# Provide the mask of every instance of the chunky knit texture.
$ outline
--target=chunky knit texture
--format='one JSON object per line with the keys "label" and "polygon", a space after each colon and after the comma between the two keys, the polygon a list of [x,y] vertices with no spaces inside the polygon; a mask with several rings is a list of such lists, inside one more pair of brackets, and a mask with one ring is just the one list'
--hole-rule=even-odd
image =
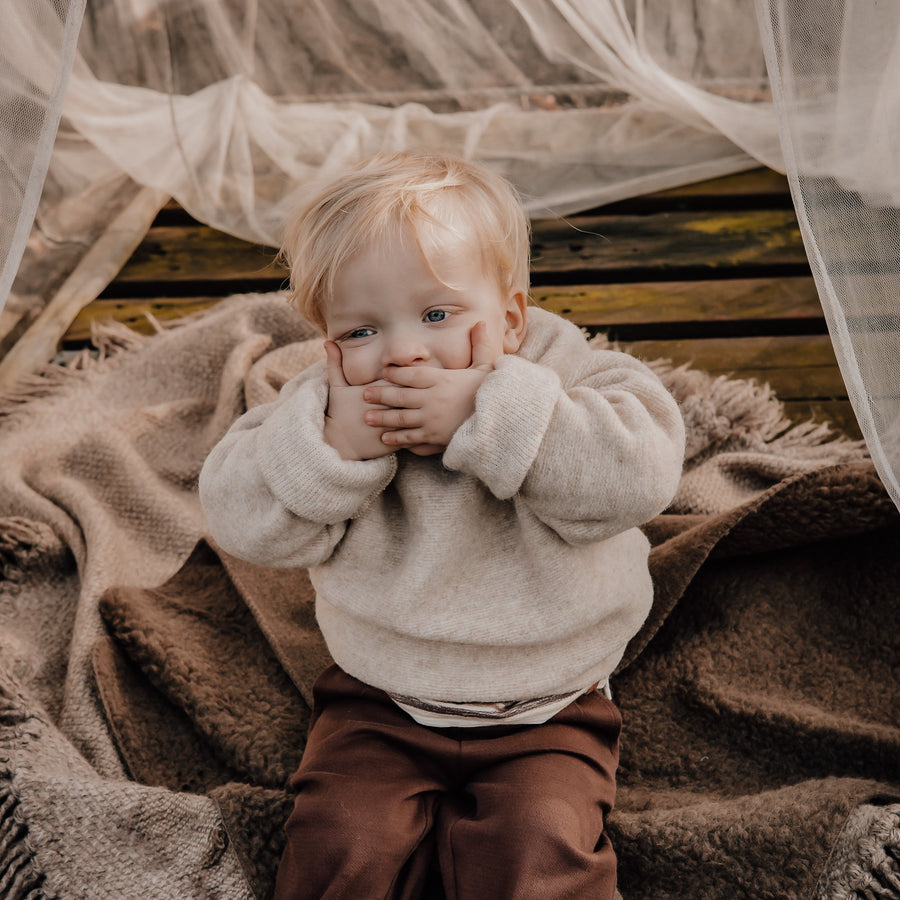
{"label": "chunky knit texture", "polygon": [[333,657],[348,672],[366,683],[404,696],[462,702],[524,700],[583,689],[607,678],[648,612],[653,593],[646,562],[650,545],[637,527],[662,511],[673,497],[681,474],[685,430],[676,403],[654,374],[629,355],[589,347],[577,327],[543,310],[529,310],[527,336],[517,355],[502,356],[477,393],[475,413],[461,426],[443,455],[423,458],[404,452],[368,461],[345,461],[323,439],[327,386],[321,363],[287,384],[276,402],[252,410],[239,420],[209,456],[200,477],[200,493],[214,538],[226,550],[249,561],[278,567],[308,565],[317,591],[317,618]]}
{"label": "chunky knit texture", "polygon": [[[0,895],[6,898],[249,898],[269,891],[290,799],[280,787],[300,757],[310,684],[328,658],[312,617],[311,587],[305,571],[252,567],[198,542],[205,530],[195,485],[203,458],[245,408],[271,401],[284,383],[321,355],[321,345],[278,297],[234,299],[204,317],[145,341],[116,329],[98,335],[110,358],[50,371],[6,399],[0,429]],[[839,900],[897,897],[898,816],[896,636],[897,516],[858,444],[829,440],[823,428],[787,428],[779,404],[764,387],[653,364],[682,410],[689,431],[686,471],[669,512],[647,526],[656,594],[650,616],[628,649],[612,685],[626,719],[618,808],[609,824],[617,839],[624,900],[691,896]]]}

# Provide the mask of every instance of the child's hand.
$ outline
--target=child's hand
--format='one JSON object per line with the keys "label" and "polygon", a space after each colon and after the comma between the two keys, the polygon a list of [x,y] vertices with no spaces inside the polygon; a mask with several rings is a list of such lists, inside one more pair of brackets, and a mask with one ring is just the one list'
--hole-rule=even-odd
{"label": "child's hand", "polygon": [[342,459],[355,460],[372,459],[392,453],[397,449],[382,442],[381,437],[385,429],[366,424],[364,417],[368,410],[383,409],[365,401],[362,396],[368,385],[352,386],[347,383],[343,373],[340,348],[334,341],[325,341],[325,348],[329,396],[324,428],[325,441],[339,452]]}
{"label": "child's hand", "polygon": [[380,440],[393,449],[405,448],[418,455],[428,455],[443,452],[458,428],[475,410],[475,393],[494,366],[495,354],[488,341],[485,323],[479,322],[471,330],[472,357],[470,367],[463,369],[444,369],[427,366],[390,366],[384,370],[384,379],[390,384],[374,383],[364,388],[363,397],[367,402],[381,405],[366,412],[364,418],[368,426],[386,429]]}

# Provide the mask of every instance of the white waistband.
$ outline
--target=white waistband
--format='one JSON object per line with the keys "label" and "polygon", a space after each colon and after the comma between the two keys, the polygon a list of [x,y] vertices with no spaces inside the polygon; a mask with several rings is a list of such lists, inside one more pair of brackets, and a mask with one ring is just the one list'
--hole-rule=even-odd
{"label": "white waistband", "polygon": [[532,725],[543,724],[579,697],[598,688],[611,700],[611,693],[608,682],[565,694],[520,701],[477,702],[460,702],[436,701],[390,694],[392,700],[418,723],[428,727],[474,727],[494,725]]}

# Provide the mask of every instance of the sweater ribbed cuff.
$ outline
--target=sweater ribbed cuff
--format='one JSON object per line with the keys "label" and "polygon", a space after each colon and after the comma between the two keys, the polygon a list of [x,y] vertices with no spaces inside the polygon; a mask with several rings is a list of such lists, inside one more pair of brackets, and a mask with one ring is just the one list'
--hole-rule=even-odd
{"label": "sweater ribbed cuff", "polygon": [[258,449],[261,473],[273,495],[290,511],[310,521],[333,524],[355,517],[395,476],[397,464],[395,454],[371,460],[345,460],[324,440],[324,412],[327,402],[327,382],[307,383],[286,403],[272,413],[259,428]]}
{"label": "sweater ribbed cuff", "polygon": [[476,394],[476,406],[474,414],[460,426],[444,453],[443,462],[446,468],[463,472],[479,479],[500,499],[509,499],[518,492],[535,459],[557,402],[561,386],[559,376],[550,369],[514,355],[501,357]]}

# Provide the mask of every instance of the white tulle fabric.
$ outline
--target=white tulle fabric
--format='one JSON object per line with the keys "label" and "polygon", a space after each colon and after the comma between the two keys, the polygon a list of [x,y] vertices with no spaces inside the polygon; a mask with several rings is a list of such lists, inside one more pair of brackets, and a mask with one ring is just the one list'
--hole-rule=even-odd
{"label": "white tulle fabric", "polygon": [[76,46],[86,0],[18,0],[12,9],[5,9],[0,34],[0,189],[0,309],[4,304],[14,279],[40,199],[54,144],[70,72],[75,59]]}
{"label": "white tulle fabric", "polygon": [[[80,247],[92,246],[119,207],[142,188],[164,191],[200,220],[246,239],[277,245],[293,186],[377,150],[429,144],[481,159],[513,180],[534,216],[555,215],[763,164],[788,172],[848,389],[882,476],[892,490],[899,461],[890,439],[897,414],[896,318],[898,157],[898,15],[895,4],[866,0],[757,0],[756,6],[731,0],[303,0],[91,0],[16,0],[5,5],[0,33],[0,210],[1,304],[30,236],[66,248],[74,266]],[[61,110],[62,118],[47,170],[50,142]],[[37,232],[30,230],[39,193]],[[777,102],[770,101],[768,67]]]}
{"label": "white tulle fabric", "polygon": [[880,477],[900,508],[900,149],[900,4],[863,0],[824,3],[819,0],[758,0],[765,49],[793,199],[835,351],[854,411]]}

